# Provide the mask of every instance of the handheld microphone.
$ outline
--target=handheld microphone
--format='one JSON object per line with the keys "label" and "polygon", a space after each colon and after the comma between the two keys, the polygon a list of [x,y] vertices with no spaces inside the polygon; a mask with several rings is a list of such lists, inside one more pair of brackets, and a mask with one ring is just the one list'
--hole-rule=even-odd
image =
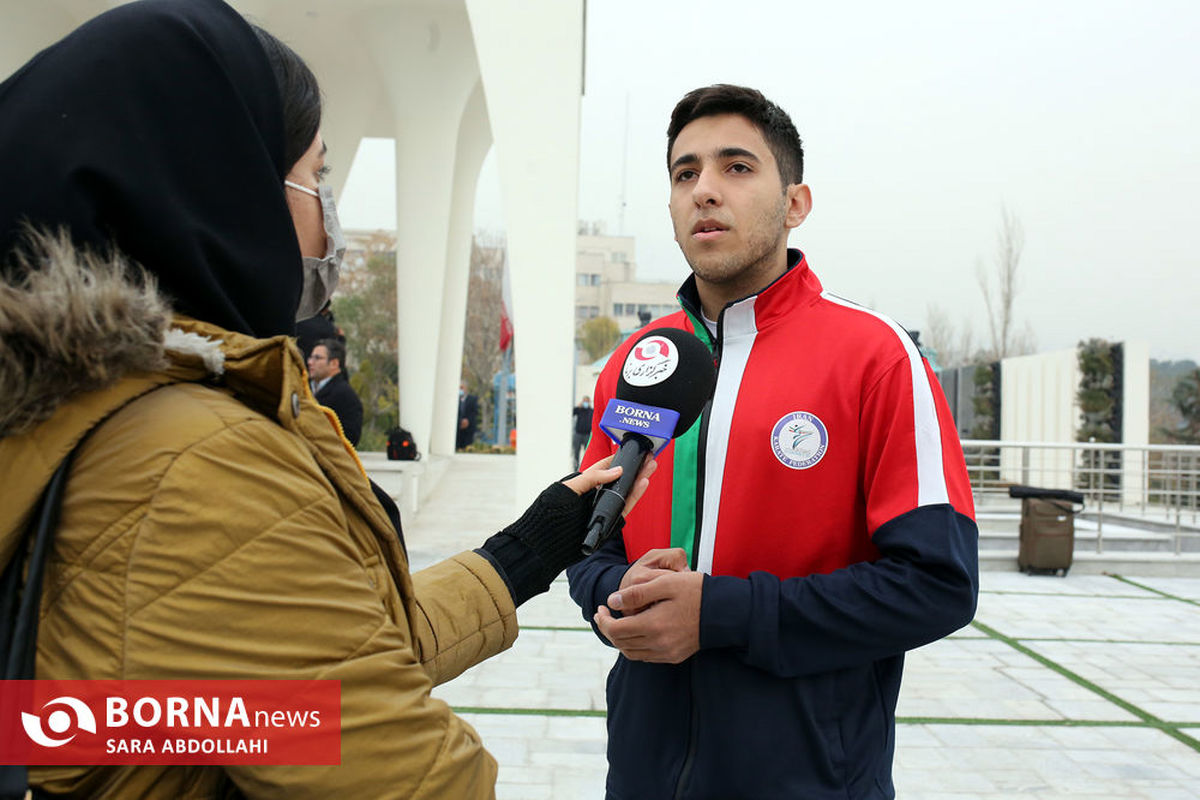
{"label": "handheld microphone", "polygon": [[640,337],[629,351],[620,374],[614,398],[609,401],[599,424],[600,429],[620,446],[610,465],[624,468],[617,480],[602,487],[590,517],[583,545],[583,555],[590,555],[611,535],[646,455],[660,452],[672,438],[688,430],[699,416],[715,388],[716,374],[712,356],[704,344],[692,334],[682,329],[665,327],[651,330]]}

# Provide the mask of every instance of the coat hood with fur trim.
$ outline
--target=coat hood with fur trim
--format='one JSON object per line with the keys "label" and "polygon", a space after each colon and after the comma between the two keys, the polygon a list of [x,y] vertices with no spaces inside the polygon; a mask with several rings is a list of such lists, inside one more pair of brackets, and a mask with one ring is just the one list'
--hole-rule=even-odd
{"label": "coat hood with fur trim", "polygon": [[[0,273],[0,460],[0,565],[8,561],[29,515],[54,470],[88,431],[121,405],[154,388],[182,380],[221,380],[229,351],[244,355],[269,349],[288,351],[284,336],[262,341],[173,315],[168,303],[158,294],[154,280],[118,253],[101,254],[76,248],[66,234],[32,233]],[[295,373],[287,384],[306,386],[298,352],[275,360],[275,368]],[[250,392],[263,400],[263,412],[274,416],[273,401],[261,389]]]}
{"label": "coat hood with fur trim", "polygon": [[7,269],[0,287],[0,386],[4,386],[4,403],[0,405],[0,439],[25,432],[51,416],[60,405],[81,393],[107,388],[128,373],[160,370],[165,364],[163,343],[171,312],[156,292],[153,281],[144,278],[117,254],[106,258],[73,248],[66,236],[54,237],[43,235],[35,237],[32,255],[22,255],[14,268]]}

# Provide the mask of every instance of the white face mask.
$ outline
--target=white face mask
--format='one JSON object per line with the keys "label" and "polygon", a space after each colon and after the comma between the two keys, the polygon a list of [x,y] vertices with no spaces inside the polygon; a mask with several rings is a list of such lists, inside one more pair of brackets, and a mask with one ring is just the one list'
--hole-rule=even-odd
{"label": "white face mask", "polygon": [[303,256],[303,283],[302,294],[295,318],[297,322],[315,316],[325,305],[332,295],[338,283],[341,260],[346,249],[346,244],[336,212],[332,188],[326,184],[320,184],[316,190],[285,180],[284,185],[319,198],[321,203],[327,243],[327,252],[323,258]]}

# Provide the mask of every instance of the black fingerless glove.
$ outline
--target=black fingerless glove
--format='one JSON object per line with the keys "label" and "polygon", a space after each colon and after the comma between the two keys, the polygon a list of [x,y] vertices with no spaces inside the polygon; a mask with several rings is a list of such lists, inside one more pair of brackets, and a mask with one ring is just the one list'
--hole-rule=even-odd
{"label": "black fingerless glove", "polygon": [[477,550],[491,561],[505,579],[516,606],[549,589],[550,584],[564,569],[582,558],[582,544],[588,519],[595,501],[596,489],[581,496],[559,481],[545,489],[518,520],[490,538]]}

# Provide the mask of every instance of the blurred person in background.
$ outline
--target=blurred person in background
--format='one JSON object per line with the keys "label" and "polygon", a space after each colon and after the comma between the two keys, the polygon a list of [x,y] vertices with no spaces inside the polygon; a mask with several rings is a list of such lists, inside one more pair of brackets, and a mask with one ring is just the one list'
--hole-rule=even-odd
{"label": "blurred person in background", "polygon": [[478,425],[479,405],[477,396],[469,392],[465,383],[460,383],[458,406],[458,424],[456,432],[456,450],[463,450],[469,447],[474,441]]}
{"label": "blurred person in background", "polygon": [[323,339],[316,343],[307,359],[311,390],[318,403],[333,410],[337,416],[344,436],[352,445],[357,446],[361,433],[363,417],[363,407],[361,401],[348,381],[343,366],[346,356],[346,345],[335,339]]}
{"label": "blurred person in background", "polygon": [[591,433],[593,413],[590,397],[585,394],[578,405],[573,408],[572,415],[573,420],[572,451],[572,464],[580,465],[582,455],[587,446]]}

